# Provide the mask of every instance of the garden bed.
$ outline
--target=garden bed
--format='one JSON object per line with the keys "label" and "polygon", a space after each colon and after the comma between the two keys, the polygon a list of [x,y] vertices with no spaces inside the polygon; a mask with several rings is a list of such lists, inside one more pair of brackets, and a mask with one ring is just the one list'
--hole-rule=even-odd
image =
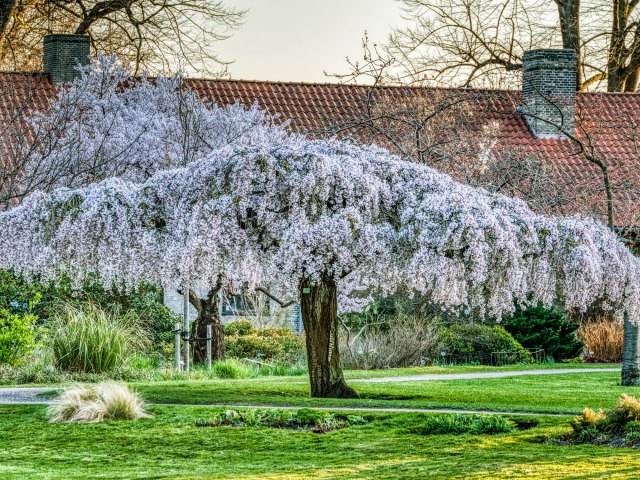
{"label": "garden bed", "polygon": [[361,416],[355,415],[342,415],[310,409],[288,410],[270,409],[266,410],[256,409],[246,410],[226,410],[208,420],[195,422],[195,426],[202,427],[219,427],[223,426],[240,427],[260,427],[295,430],[302,430],[317,433],[324,433],[349,427],[353,425],[360,425],[368,423],[368,420]]}

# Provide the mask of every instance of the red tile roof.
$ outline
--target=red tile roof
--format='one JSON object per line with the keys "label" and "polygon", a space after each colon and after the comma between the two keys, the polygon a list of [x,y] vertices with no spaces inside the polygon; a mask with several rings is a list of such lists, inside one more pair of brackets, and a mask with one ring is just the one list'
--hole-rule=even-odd
{"label": "red tile roof", "polygon": [[[640,224],[640,94],[596,93],[578,93],[576,103],[576,136],[584,141],[588,135],[599,157],[606,161],[615,191],[616,221],[621,224]],[[292,128],[301,132],[322,132],[330,124],[345,124],[363,116],[367,93],[371,87],[338,84],[278,83],[274,82],[191,80],[192,89],[223,105],[237,101],[248,105],[255,102],[273,114],[279,114],[291,121]],[[601,171],[585,160],[576,143],[567,139],[536,138],[531,132],[523,115],[517,112],[517,107],[522,104],[521,94],[517,91],[458,89],[448,91],[465,95],[482,121],[495,121],[498,126],[496,149],[508,148],[539,155],[554,163],[560,176],[558,183],[566,182],[576,188],[591,192],[590,211],[605,216],[606,208]],[[427,98],[434,93],[433,89],[417,87],[382,87],[375,92],[389,99]],[[632,138],[634,133],[638,135],[638,143]],[[636,133],[634,123],[639,125]]]}
{"label": "red tile roof", "polygon": [[[271,114],[279,114],[281,118],[290,120],[293,130],[308,133],[321,133],[331,124],[343,124],[361,117],[369,87],[357,85],[289,83],[249,81],[206,80],[190,79],[187,84],[196,92],[210,100],[222,105],[238,102],[249,105],[255,102]],[[576,113],[579,118],[577,135],[584,140],[586,133],[593,135],[592,142],[598,153],[607,162],[615,189],[618,223],[640,225],[640,178],[640,157],[633,135],[636,123],[640,123],[640,94],[577,93]],[[574,142],[564,139],[538,139],[531,133],[524,118],[515,110],[521,102],[520,92],[512,91],[459,89],[447,91],[467,95],[480,119],[496,121],[498,128],[498,149],[508,147],[541,155],[555,163],[559,172],[570,184],[601,190],[601,174],[597,168],[588,164]],[[55,94],[56,88],[44,74],[0,73],[0,88],[11,93],[0,98],[0,121],[5,122],[12,118],[11,113],[24,107],[42,109]],[[391,99],[426,98],[433,94],[433,89],[414,87],[386,87],[376,90]],[[592,203],[604,212],[603,195],[600,190]],[[640,138],[640,126],[637,133]]]}

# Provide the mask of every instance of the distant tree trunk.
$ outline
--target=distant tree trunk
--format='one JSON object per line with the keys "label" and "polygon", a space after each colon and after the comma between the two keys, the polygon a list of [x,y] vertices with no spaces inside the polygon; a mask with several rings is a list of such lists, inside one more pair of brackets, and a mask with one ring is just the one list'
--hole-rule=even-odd
{"label": "distant tree trunk", "polygon": [[7,29],[9,25],[11,17],[16,7],[17,0],[0,0],[0,59],[2,56],[3,48],[7,34]]}
{"label": "distant tree trunk", "polygon": [[306,334],[307,355],[312,397],[335,398],[352,398],[357,396],[356,392],[346,384],[340,365],[338,336],[337,287],[335,281],[324,277],[317,285],[305,280],[301,284],[301,304],[302,318]]}
{"label": "distant tree trunk", "polygon": [[631,17],[638,3],[637,1],[613,0],[612,4],[613,10],[612,26],[609,44],[609,52],[607,66],[607,91],[612,92],[634,92],[638,85],[640,62],[640,30]]}
{"label": "distant tree trunk", "polygon": [[636,68],[636,69],[631,72],[626,78],[624,88],[624,92],[635,92],[638,87],[638,85],[640,78],[640,70]]}
{"label": "distant tree trunk", "polygon": [[582,57],[580,47],[580,0],[555,0],[558,10],[559,15],[562,39],[564,49],[571,49],[576,51],[577,59],[577,88],[581,90],[582,82]]}
{"label": "distant tree trunk", "polygon": [[[218,303],[218,294],[222,285],[222,279],[220,279],[217,285],[208,292],[207,297],[203,299],[199,298],[192,289],[189,293],[189,300],[199,314],[193,325],[192,334],[194,337],[204,339],[206,336],[206,329],[207,325],[212,325],[212,361],[223,360],[225,355],[224,342],[224,330],[222,322],[219,316]],[[194,363],[203,363],[206,359],[206,340],[198,340],[193,343],[193,359]]]}
{"label": "distant tree trunk", "polygon": [[631,323],[626,313],[624,314],[624,347],[622,373],[622,386],[636,386],[640,385],[640,327]]}

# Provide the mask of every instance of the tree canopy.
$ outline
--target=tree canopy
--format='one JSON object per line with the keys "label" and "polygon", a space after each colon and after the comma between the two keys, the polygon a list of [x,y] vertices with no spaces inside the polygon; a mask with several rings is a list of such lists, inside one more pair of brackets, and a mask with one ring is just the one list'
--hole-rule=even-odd
{"label": "tree canopy", "polygon": [[226,38],[242,24],[246,11],[229,7],[219,0],[196,0],[188,2],[158,2],[151,0],[74,0],[49,0],[45,2],[38,0],[0,0],[0,63],[6,68],[21,70],[32,70],[38,68],[42,60],[43,37],[51,32],[89,35],[94,51],[113,53],[132,62],[136,74],[145,69],[157,70],[169,70],[178,60],[193,68],[210,72],[224,68],[226,62],[219,58],[215,50],[215,43]]}
{"label": "tree canopy", "polygon": [[392,291],[405,285],[447,308],[474,308],[498,318],[513,311],[515,301],[538,304],[563,303],[566,308],[582,310],[596,304],[626,313],[634,322],[640,318],[638,261],[606,227],[584,217],[549,218],[534,214],[524,202],[460,184],[430,168],[401,160],[382,149],[334,141],[310,141],[296,135],[246,146],[227,146],[180,169],[159,171],[143,184],[113,178],[79,189],[63,189],[31,195],[21,206],[0,214],[0,266],[49,277],[63,271],[81,279],[87,272],[98,274],[106,284],[114,282],[132,286],[143,280],[165,284],[171,278],[213,286],[222,274],[235,286],[258,285],[265,282],[294,290],[303,282],[331,279],[353,298],[359,292]]}
{"label": "tree canopy", "polygon": [[135,80],[112,59],[102,58],[92,64],[72,86],[62,92],[52,110],[33,118],[34,143],[27,148],[18,178],[15,186],[23,203],[0,213],[0,267],[45,280],[65,273],[79,284],[89,275],[108,286],[132,288],[144,280],[170,288],[178,285],[199,286],[207,293],[204,299],[189,291],[190,302],[200,308],[196,331],[200,331],[207,321],[221,330],[215,300],[221,288],[237,291],[266,286],[272,291],[298,292],[307,339],[308,360],[313,396],[349,396],[355,394],[345,383],[340,369],[338,346],[338,296],[342,310],[360,309],[376,295],[412,290],[438,306],[500,319],[514,311],[514,304],[557,304],[582,312],[593,306],[622,315],[635,324],[640,320],[640,263],[606,226],[584,217],[546,217],[534,213],[523,201],[468,186],[425,165],[402,160],[385,149],[332,139],[315,140],[294,134],[255,106],[247,109],[239,105],[222,108],[206,103],[186,88],[180,77]]}
{"label": "tree canopy", "polygon": [[428,81],[461,83],[465,86],[484,84],[503,87],[514,83],[513,73],[521,68],[524,51],[539,48],[562,48],[576,50],[578,62],[578,86],[582,89],[606,88],[610,92],[637,90],[640,76],[640,32],[638,28],[639,9],[637,0],[504,0],[401,0],[407,24],[396,29],[387,43],[387,52],[398,65],[397,73],[402,82],[421,82]]}

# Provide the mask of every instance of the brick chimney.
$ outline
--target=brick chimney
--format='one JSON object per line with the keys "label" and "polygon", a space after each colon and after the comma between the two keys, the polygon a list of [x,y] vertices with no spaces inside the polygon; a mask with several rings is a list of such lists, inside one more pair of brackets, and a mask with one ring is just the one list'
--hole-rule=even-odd
{"label": "brick chimney", "polygon": [[76,68],[79,65],[84,65],[88,64],[90,52],[90,41],[88,35],[54,34],[44,36],[44,72],[48,74],[53,82],[57,84],[71,83],[79,74]]}
{"label": "brick chimney", "polygon": [[569,49],[539,49],[525,52],[523,62],[523,78],[522,91],[524,104],[523,109],[528,123],[535,136],[541,138],[563,138],[563,132],[574,134],[574,115],[577,85],[577,60],[576,51]]}

